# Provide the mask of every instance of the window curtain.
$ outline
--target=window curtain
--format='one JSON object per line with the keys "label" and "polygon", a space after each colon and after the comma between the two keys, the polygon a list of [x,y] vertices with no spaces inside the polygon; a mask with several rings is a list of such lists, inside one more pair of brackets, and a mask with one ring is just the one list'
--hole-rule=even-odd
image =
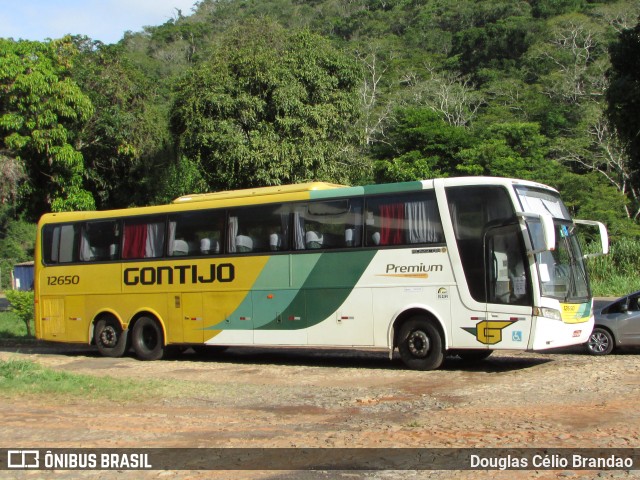
{"label": "window curtain", "polygon": [[147,224],[126,224],[124,228],[123,250],[122,259],[129,259],[144,258],[146,250],[148,229],[147,228]]}
{"label": "window curtain", "polygon": [[228,252],[232,253],[236,252],[236,236],[238,235],[239,227],[239,222],[237,216],[230,216],[229,220],[228,243]]}
{"label": "window curtain", "polygon": [[280,246],[280,249],[287,250],[289,247],[289,223],[290,215],[287,211],[287,213],[281,213],[280,216],[282,243]]}
{"label": "window curtain", "polygon": [[405,212],[404,203],[398,203],[394,204],[386,204],[380,205],[380,214],[381,218],[380,233],[380,245],[396,245],[404,243],[404,216]]}
{"label": "window curtain", "polygon": [[53,228],[52,236],[51,251],[51,263],[59,263],[60,246],[60,242],[61,232],[63,227],[57,226]]}
{"label": "window curtain", "polygon": [[145,244],[145,258],[154,258],[161,257],[163,254],[165,231],[164,233],[164,222],[159,222],[155,223],[151,223],[147,225],[147,234]]}
{"label": "window curtain", "polygon": [[81,231],[81,238],[80,261],[90,261],[92,257],[91,247],[86,229],[86,225]]}
{"label": "window curtain", "polygon": [[519,198],[525,211],[532,212],[539,214],[549,214],[555,218],[566,218],[561,205],[558,201],[553,201],[531,196],[520,195]]}
{"label": "window curtain", "polygon": [[172,257],[174,250],[176,237],[175,239],[177,223],[176,221],[169,221],[168,240],[168,255]]}
{"label": "window curtain", "polygon": [[435,201],[418,201],[414,202],[407,202],[405,206],[405,211],[407,238],[408,244],[423,243],[439,243],[443,241],[443,235],[442,226],[439,219],[439,215]]}
{"label": "window curtain", "polygon": [[305,240],[304,219],[304,215],[300,212],[294,212],[293,216],[294,236],[294,250],[305,250]]}
{"label": "window curtain", "polygon": [[[353,223],[351,227],[345,230],[345,239],[347,246],[360,246],[362,241],[362,234],[363,230],[362,225],[362,212],[363,210],[362,205],[354,205],[352,202],[351,207],[351,211],[353,215]],[[346,237],[347,234],[346,231],[350,229],[353,233],[353,237],[349,243],[348,239]]]}

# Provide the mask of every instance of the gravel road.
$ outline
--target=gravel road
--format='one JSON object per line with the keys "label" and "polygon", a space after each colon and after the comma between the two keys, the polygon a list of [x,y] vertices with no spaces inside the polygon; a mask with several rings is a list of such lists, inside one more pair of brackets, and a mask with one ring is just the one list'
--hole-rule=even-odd
{"label": "gravel road", "polygon": [[[441,371],[421,372],[406,370],[397,358],[390,362],[385,352],[293,349],[232,348],[217,356],[209,357],[186,353],[178,359],[144,363],[131,357],[115,359],[101,357],[92,349],[81,346],[26,345],[0,346],[0,361],[12,358],[28,359],[58,370],[118,378],[179,380],[180,395],[161,399],[140,397],[114,403],[106,400],[75,397],[62,402],[42,397],[18,398],[0,393],[0,448],[158,447],[448,447],[452,448],[557,447],[640,447],[640,357],[635,350],[605,357],[591,357],[578,348],[543,353],[497,352],[486,360],[472,365],[455,358],[448,359]],[[473,471],[283,472],[208,472],[162,471],[144,472],[143,478],[365,479],[524,478],[640,478],[639,471]],[[23,478],[115,478],[116,472],[27,472]],[[140,472],[122,472],[117,478],[141,478]]]}

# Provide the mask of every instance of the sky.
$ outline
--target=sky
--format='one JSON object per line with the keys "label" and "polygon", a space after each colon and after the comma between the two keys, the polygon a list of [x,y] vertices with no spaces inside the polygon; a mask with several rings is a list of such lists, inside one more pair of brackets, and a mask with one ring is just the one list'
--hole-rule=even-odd
{"label": "sky", "polygon": [[180,9],[184,16],[190,15],[197,0],[0,0],[0,37],[7,38],[43,41],[48,38],[55,39],[67,34],[87,36],[94,40],[99,40],[105,43],[117,43],[123,36],[126,31],[139,32],[146,26],[158,26],[177,16],[177,9]]}

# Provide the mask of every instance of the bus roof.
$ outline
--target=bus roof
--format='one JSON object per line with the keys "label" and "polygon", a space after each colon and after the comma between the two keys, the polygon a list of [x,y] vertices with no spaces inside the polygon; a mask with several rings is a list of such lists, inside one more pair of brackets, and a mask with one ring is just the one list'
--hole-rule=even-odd
{"label": "bus roof", "polygon": [[548,186],[528,181],[497,177],[453,177],[436,179],[385,184],[376,184],[354,187],[324,182],[312,182],[287,185],[263,187],[199,194],[186,195],[176,198],[171,204],[127,208],[114,210],[47,213],[41,217],[40,222],[55,222],[84,221],[96,218],[114,218],[122,216],[154,215],[196,209],[220,208],[293,201],[308,200],[336,199],[351,196],[399,193],[433,188],[437,183],[444,186],[481,185],[487,184],[506,185],[523,185],[554,190]]}
{"label": "bus roof", "polygon": [[189,194],[177,198],[172,202],[177,204],[185,203],[227,199],[254,197],[265,196],[280,194],[285,194],[342,188],[346,187],[345,185],[335,184],[324,182],[310,182],[300,184],[284,185],[253,188],[200,194]]}

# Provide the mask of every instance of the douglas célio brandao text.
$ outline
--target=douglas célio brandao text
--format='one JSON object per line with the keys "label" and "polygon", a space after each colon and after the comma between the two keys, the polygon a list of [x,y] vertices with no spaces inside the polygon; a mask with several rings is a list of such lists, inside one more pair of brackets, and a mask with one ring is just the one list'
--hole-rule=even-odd
{"label": "douglas c\u00e9lio brandao text", "polygon": [[630,457],[618,456],[614,454],[603,456],[590,456],[577,453],[570,454],[535,454],[519,456],[515,455],[489,456],[474,454],[470,455],[470,467],[473,469],[504,470],[513,469],[630,469],[634,467],[634,459]]}

